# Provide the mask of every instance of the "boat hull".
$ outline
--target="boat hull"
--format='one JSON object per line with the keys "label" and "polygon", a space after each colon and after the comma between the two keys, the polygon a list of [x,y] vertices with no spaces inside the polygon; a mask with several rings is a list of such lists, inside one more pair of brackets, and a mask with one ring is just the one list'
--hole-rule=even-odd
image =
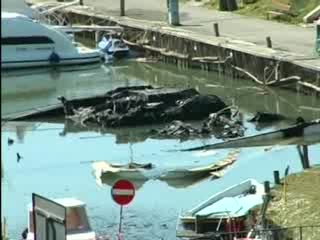
{"label": "boat hull", "polygon": [[98,55],[94,56],[86,57],[64,58],[63,58],[57,63],[53,63],[51,62],[47,59],[39,59],[24,61],[2,61],[1,64],[1,68],[2,70],[11,69],[23,68],[40,67],[57,66],[76,65],[91,64],[101,62],[101,57]]}

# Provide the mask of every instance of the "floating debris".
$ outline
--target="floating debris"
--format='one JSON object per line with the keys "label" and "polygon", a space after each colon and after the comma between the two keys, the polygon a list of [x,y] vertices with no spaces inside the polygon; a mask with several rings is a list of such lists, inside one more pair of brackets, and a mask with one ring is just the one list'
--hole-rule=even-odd
{"label": "floating debris", "polygon": [[17,156],[17,161],[19,164],[20,161],[23,157],[17,152],[16,154]]}
{"label": "floating debris", "polygon": [[8,144],[9,146],[13,144],[14,142],[14,140],[10,138],[8,138]]}
{"label": "floating debris", "polygon": [[188,139],[194,137],[207,137],[214,133],[216,138],[228,139],[232,138],[243,137],[245,130],[241,121],[235,118],[227,117],[230,115],[229,112],[225,113],[223,108],[221,112],[215,113],[210,114],[208,118],[202,123],[202,127],[198,128],[194,127],[190,124],[185,123],[177,120],[172,122],[160,130],[152,129],[149,133],[153,134],[152,138],[163,137],[170,137],[184,139]]}
{"label": "floating debris", "polygon": [[286,118],[283,115],[275,113],[261,112],[257,112],[253,118],[249,120],[249,122],[253,122],[262,123],[268,122],[268,123],[276,121],[284,120]]}
{"label": "floating debris", "polygon": [[318,143],[320,140],[320,118],[309,122],[304,122],[302,118],[297,118],[297,124],[292,126],[278,130],[252,136],[245,137],[224,142],[213,144],[206,145],[182,150],[180,151],[188,151],[207,150],[211,149],[232,148],[249,147],[268,146],[277,144],[280,145],[305,145]]}

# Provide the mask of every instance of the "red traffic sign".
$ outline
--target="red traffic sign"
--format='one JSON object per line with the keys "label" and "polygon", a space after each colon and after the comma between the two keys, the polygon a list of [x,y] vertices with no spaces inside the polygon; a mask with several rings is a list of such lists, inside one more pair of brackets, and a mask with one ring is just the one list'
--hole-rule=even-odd
{"label": "red traffic sign", "polygon": [[122,205],[126,205],[130,203],[133,199],[135,194],[135,190],[134,186],[130,181],[126,180],[118,180],[113,186],[111,190],[111,194],[113,199],[117,204]]}

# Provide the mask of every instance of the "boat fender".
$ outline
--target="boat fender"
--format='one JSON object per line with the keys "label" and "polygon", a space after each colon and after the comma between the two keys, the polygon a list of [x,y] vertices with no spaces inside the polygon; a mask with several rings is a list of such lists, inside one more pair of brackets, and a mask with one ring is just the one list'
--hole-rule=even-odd
{"label": "boat fender", "polygon": [[52,53],[49,57],[49,62],[53,64],[56,64],[60,62],[60,57],[57,53],[53,52]]}

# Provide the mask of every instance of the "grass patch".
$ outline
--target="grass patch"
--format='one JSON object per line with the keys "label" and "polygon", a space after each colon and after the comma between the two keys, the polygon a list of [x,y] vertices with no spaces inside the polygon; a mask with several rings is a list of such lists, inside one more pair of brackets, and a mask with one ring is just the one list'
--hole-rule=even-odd
{"label": "grass patch", "polygon": [[[319,205],[320,193],[319,189],[320,183],[320,169],[318,165],[317,167],[295,174],[288,176],[287,181],[286,202],[284,195],[283,186],[277,186],[272,191],[273,198],[268,208],[267,217],[273,224],[283,227],[304,226],[312,226],[320,224],[320,209]],[[315,234],[314,231],[318,234],[320,234],[320,226],[309,233],[310,234]],[[305,236],[308,239],[313,239]],[[308,230],[306,233],[308,235]]]}
{"label": "grass patch", "polygon": [[[315,8],[320,4],[320,0],[288,0],[291,2],[293,10],[296,14],[296,16],[284,16],[280,18],[274,19],[275,20],[295,24],[303,22],[303,17],[308,13]],[[254,3],[250,4],[244,4],[243,6],[239,6],[239,9],[235,12],[243,15],[266,19],[266,15],[268,11],[272,11],[273,9],[272,5],[271,0],[258,0]],[[211,0],[207,5],[209,8],[219,10],[219,0]]]}

